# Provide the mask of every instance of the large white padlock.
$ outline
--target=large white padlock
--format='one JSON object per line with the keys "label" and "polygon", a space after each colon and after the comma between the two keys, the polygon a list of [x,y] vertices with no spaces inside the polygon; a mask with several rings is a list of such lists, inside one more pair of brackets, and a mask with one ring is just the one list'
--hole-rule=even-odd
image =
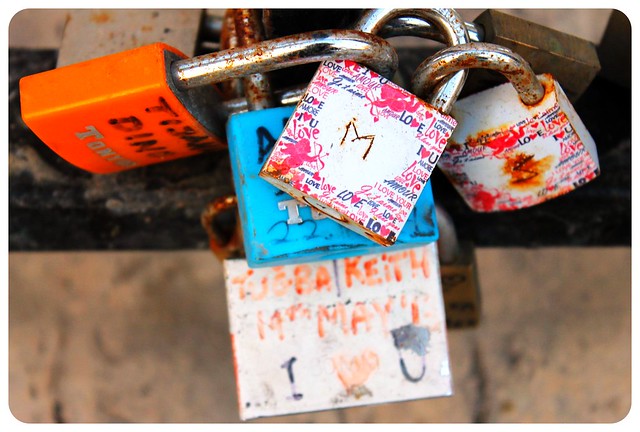
{"label": "large white padlock", "polygon": [[[347,227],[385,246],[392,245],[398,237],[435,166],[457,122],[446,113],[465,81],[456,79],[454,91],[444,92],[440,89],[430,95],[427,103],[380,75],[350,60],[323,61],[307,89],[307,96],[300,102],[260,172],[261,177],[300,201],[327,215]],[[458,15],[452,9],[432,9],[422,15],[427,20],[438,17],[432,21],[437,27],[453,21],[462,41],[468,41],[468,32]]]}
{"label": "large white padlock", "polygon": [[507,211],[529,207],[567,193],[595,178],[599,173],[597,149],[593,139],[558,83],[550,74],[543,74],[536,76],[524,59],[503,46],[485,43],[471,43],[444,49],[427,61],[440,67],[436,71],[425,61],[424,69],[418,68],[416,75],[422,70],[430,71],[420,76],[421,84],[429,85],[460,69],[476,67],[494,69],[504,74],[511,82],[492,88],[457,101],[451,112],[458,124],[438,164],[470,207],[477,212]]}
{"label": "large white padlock", "polygon": [[416,248],[320,262],[253,269],[242,259],[224,260],[224,268],[240,417],[244,419],[384,403],[423,398],[451,396],[452,387],[437,246],[432,243]]}

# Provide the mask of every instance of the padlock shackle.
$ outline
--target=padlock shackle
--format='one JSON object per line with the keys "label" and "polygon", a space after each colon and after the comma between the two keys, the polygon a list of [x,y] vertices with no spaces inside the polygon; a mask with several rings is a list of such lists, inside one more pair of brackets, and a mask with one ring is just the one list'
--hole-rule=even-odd
{"label": "padlock shackle", "polygon": [[229,238],[225,241],[224,236],[218,229],[215,224],[216,218],[222,213],[228,211],[237,209],[238,203],[236,195],[225,195],[217,198],[208,203],[202,212],[200,218],[201,224],[209,238],[209,248],[217,257],[221,261],[225,259],[242,257],[244,254],[242,234],[237,221],[235,229]]}
{"label": "padlock shackle", "polygon": [[[308,85],[299,85],[280,89],[275,89],[273,92],[273,98],[274,106],[284,106],[297,104],[302,98],[306,92]],[[224,111],[227,116],[252,110],[246,97],[237,97],[223,101]]]}
{"label": "padlock shackle", "polygon": [[[238,46],[243,47],[248,47],[260,42],[264,41],[264,30],[258,10],[254,9],[232,9],[233,23],[237,38]],[[253,110],[266,109],[272,107],[273,103],[271,85],[267,75],[260,73],[246,76],[242,78],[244,93],[248,103],[248,109]]]}
{"label": "padlock shackle", "polygon": [[[436,27],[430,23],[422,19],[414,17],[397,17],[384,25],[377,35],[386,39],[394,37],[410,36],[428,39],[443,43],[448,43],[445,35]],[[484,29],[480,26],[471,22],[465,22],[464,24],[467,30],[471,42],[482,42],[484,39]]]}
{"label": "padlock shackle", "polygon": [[389,79],[398,67],[398,56],[392,46],[382,38],[356,30],[320,30],[264,41],[248,47],[239,47],[191,58],[176,61],[171,64],[171,76],[176,87],[183,90],[220,82],[257,73],[262,73],[294,66],[328,60],[347,59],[361,63]]}
{"label": "padlock shackle", "polygon": [[464,69],[477,68],[491,69],[501,73],[510,81],[516,90],[522,102],[527,105],[533,105],[541,101],[545,94],[544,86],[540,83],[528,62],[518,54],[503,46],[489,43],[471,43],[463,45],[458,45],[441,50],[421,64],[416,71],[412,83],[413,87],[428,90],[450,75]]}
{"label": "padlock shackle", "polygon": [[[227,50],[231,48],[235,48],[239,46],[239,42],[236,30],[234,14],[234,9],[226,9],[222,22],[220,34],[220,50]],[[244,96],[242,87],[242,83],[240,79],[236,79],[225,81],[220,83],[220,88],[223,94],[224,100],[229,100],[235,98],[239,98]]]}
{"label": "padlock shackle", "polygon": [[[441,37],[449,46],[470,43],[470,37],[466,24],[454,9],[446,8],[421,9],[407,8],[397,8],[395,9],[368,9],[364,11],[358,21],[354,24],[353,28],[375,34],[381,33],[385,25],[395,19],[410,17],[423,21],[422,27],[431,26],[442,35]],[[421,93],[423,89],[414,87],[412,91],[418,96],[426,100],[437,109],[444,113],[448,113],[462,90],[467,77],[468,72],[462,70],[433,87],[430,93]],[[414,35],[420,37],[420,31]]]}

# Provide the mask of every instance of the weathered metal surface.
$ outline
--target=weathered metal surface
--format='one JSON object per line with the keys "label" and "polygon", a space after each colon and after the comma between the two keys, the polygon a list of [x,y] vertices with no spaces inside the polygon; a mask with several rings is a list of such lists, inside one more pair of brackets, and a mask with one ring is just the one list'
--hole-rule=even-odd
{"label": "weathered metal surface", "polygon": [[[233,9],[227,9],[221,21],[222,21],[220,35],[220,50],[227,50],[231,48],[235,48],[239,46],[239,42],[236,29]],[[221,90],[225,102],[237,98],[241,98],[248,107],[248,102],[244,96],[242,81],[241,79],[233,79],[220,82],[218,86]]]}
{"label": "weathered metal surface", "polygon": [[410,93],[372,71],[352,61],[323,62],[308,88],[306,96],[297,107],[260,172],[260,176],[288,194],[329,216],[346,227],[385,246],[394,244],[408,219],[455,125],[455,120],[439,112]]}
{"label": "weathered metal surface", "polygon": [[449,144],[438,164],[473,210],[482,212],[505,211],[532,206],[567,193],[595,178],[600,172],[596,144],[558,84],[549,74],[538,76],[545,89],[545,96],[538,104],[530,106],[520,103],[511,84],[505,84],[458,101],[451,113],[461,122],[459,128],[453,133]]}
{"label": "weathered metal surface", "polygon": [[[365,10],[359,20],[354,24],[354,28],[364,31],[368,31],[375,34],[380,32],[388,21],[405,16],[417,17],[436,27],[448,45],[456,45],[470,42],[470,38],[465,24],[457,12],[453,9],[436,8],[432,9],[399,8],[397,9],[373,9]],[[432,106],[444,113],[448,113],[462,90],[468,74],[467,70],[461,70],[447,80],[440,81],[438,85],[432,88],[429,93],[416,93],[414,87],[414,93],[420,97],[427,99]],[[423,87],[418,88],[422,91]]]}
{"label": "weathered metal surface", "polygon": [[66,66],[150,44],[161,42],[176,48],[190,58],[194,55],[198,43],[200,26],[204,11],[200,9],[74,9],[69,11],[57,62],[57,67]]}
{"label": "weathered metal surface", "polygon": [[[233,11],[234,20],[239,46],[246,47],[264,41],[264,30],[261,21],[261,11],[254,9],[237,9]],[[245,96],[250,110],[265,109],[273,106],[273,102],[271,86],[269,79],[265,74],[260,73],[248,75],[242,78]]]}
{"label": "weathered metal surface", "polygon": [[522,57],[510,50],[499,45],[484,43],[469,43],[445,48],[423,62],[415,72],[412,82],[412,88],[416,94],[429,94],[439,81],[452,74],[465,69],[483,68],[498,71],[508,79],[516,90],[521,101],[527,105],[533,105],[539,103],[545,95],[545,89],[538,81],[533,71],[527,62]]}
{"label": "weathered metal surface", "polygon": [[[9,250],[14,251],[72,250],[145,250],[208,249],[208,238],[200,224],[200,213],[210,200],[225,193],[233,193],[228,157],[224,154],[207,154],[107,176],[94,176],[76,169],[50,151],[21,121],[17,85],[19,77],[55,68],[57,52],[52,50],[9,49],[9,218]],[[624,30],[627,37],[605,39],[616,43],[597,46],[605,54],[618,47],[623,56],[602,63],[603,69],[574,106],[597,144],[601,173],[596,180],[561,197],[518,211],[487,214],[472,212],[439,169],[431,177],[434,196],[450,213],[456,224],[460,238],[471,240],[479,247],[594,246],[629,246],[631,237],[631,99],[628,82],[620,83],[609,77],[629,75],[629,20],[622,20],[626,27],[616,21],[607,31],[616,35]],[[355,19],[358,11],[304,10],[277,11],[278,36],[284,35],[294,26],[296,31],[308,31],[317,28],[336,28]],[[292,84],[306,86],[317,68],[312,64],[273,72],[277,94]],[[407,83],[417,66],[435,51],[429,48],[398,48],[400,63],[399,73]],[[296,19],[302,15],[321,19]],[[603,113],[607,113],[607,122],[602,121]]]}
{"label": "weathered metal surface", "polygon": [[[385,38],[404,36],[411,36],[434,40],[446,44],[448,41],[446,35],[440,29],[428,22],[416,17],[396,17],[388,23],[383,26],[378,35]],[[482,28],[473,23],[467,22],[463,22],[466,28],[471,42],[480,42],[484,40],[484,33]]]}
{"label": "weathered metal surface", "polygon": [[[242,114],[231,117],[228,124],[229,153],[239,207],[239,218],[242,225],[247,262],[252,267],[276,266],[280,264],[299,263],[381,252],[383,247],[336,223],[286,194],[258,177],[261,167],[294,110],[292,106]],[[433,198],[429,182],[427,183],[397,242],[389,249],[398,250],[434,242],[438,237]]]}
{"label": "weathered metal surface", "polygon": [[240,258],[244,257],[243,239],[241,230],[237,218],[237,197],[233,194],[216,198],[207,204],[202,213],[200,220],[203,227],[209,238],[209,248],[221,262],[226,259]]}
{"label": "weathered metal surface", "polygon": [[[284,106],[297,104],[302,98],[306,91],[307,83],[285,89],[276,89],[272,94],[274,106]],[[226,100],[223,103],[225,113],[229,115],[245,112],[250,110],[250,105],[246,97],[237,97],[232,99]]]}
{"label": "weathered metal surface", "polygon": [[[527,60],[536,74],[549,73],[561,84],[571,102],[575,102],[585,91],[601,69],[595,45],[591,42],[572,35],[552,29],[500,11],[489,9],[478,16],[473,22],[482,27],[484,31],[484,41],[501,45],[517,53]],[[469,80],[468,94],[476,92],[499,84],[502,77],[486,73],[479,73]]]}
{"label": "weathered metal surface", "polygon": [[171,66],[171,75],[176,86],[183,89],[202,86],[256,73],[262,73],[303,64],[312,63],[334,58],[337,54],[369,66],[384,76],[391,76],[397,68],[398,62],[397,55],[391,45],[381,38],[362,32],[351,30],[325,30],[299,34],[261,42],[248,47],[241,47],[176,61]]}
{"label": "weathered metal surface", "polygon": [[444,312],[435,244],[403,251],[263,269],[250,269],[244,260],[229,260],[224,262],[227,297],[239,403],[240,416],[244,419],[433,397],[449,396],[452,392]]}

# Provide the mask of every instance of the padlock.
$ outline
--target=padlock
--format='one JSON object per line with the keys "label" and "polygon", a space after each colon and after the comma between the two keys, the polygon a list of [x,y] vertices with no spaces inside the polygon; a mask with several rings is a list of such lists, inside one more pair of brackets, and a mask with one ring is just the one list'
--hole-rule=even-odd
{"label": "padlock", "polygon": [[242,259],[225,260],[223,264],[240,417],[244,420],[255,418],[452,395],[452,383],[436,243],[410,249],[318,262],[253,269]]}
{"label": "padlock", "polygon": [[481,297],[477,262],[473,243],[469,241],[460,241],[457,236],[456,229],[452,219],[442,206],[436,203],[436,212],[440,236],[437,243],[440,267],[440,273],[445,310],[447,329],[460,329],[478,326],[481,316]]}
{"label": "padlock", "polygon": [[[385,246],[394,244],[413,209],[456,123],[454,119],[438,109],[455,99],[465,80],[456,80],[453,92],[442,98],[443,83],[432,96],[430,105],[376,73],[350,60],[322,63],[306,91],[314,100],[300,102],[261,170],[260,176],[283,191],[330,217],[344,226]],[[420,15],[447,30],[447,34],[458,35],[461,41],[468,41],[468,35],[458,15],[452,9],[421,10]]]}
{"label": "padlock", "polygon": [[[446,76],[463,68],[479,67],[498,70],[512,82],[479,93],[457,101],[451,113],[459,123],[438,165],[472,209],[479,212],[508,211],[532,206],[567,193],[592,180],[600,173],[596,145],[559,85],[550,74],[535,75],[525,60],[508,49],[494,44],[472,43],[444,49],[417,68],[414,84],[429,86]],[[434,72],[435,63],[441,68]]]}
{"label": "padlock", "polygon": [[214,86],[203,86],[189,92],[183,92],[176,89],[172,82],[169,67],[172,62],[187,57],[179,51],[163,43],[156,43],[25,77],[20,80],[22,118],[30,129],[46,144],[65,160],[87,171],[104,174],[194,155],[206,150],[224,149],[224,131],[220,126],[223,117],[214,109],[219,103],[219,96]]}
{"label": "padlock", "polygon": [[[252,267],[263,267],[286,263],[302,263],[322,259],[333,259],[376,252],[380,250],[380,246],[337,224],[292,198],[257,176],[266,157],[293,111],[294,107],[280,107],[266,110],[256,110],[230,116],[227,127],[230,157],[238,201],[241,224],[243,228],[245,249],[248,263]],[[398,249],[434,242],[437,238],[437,229],[430,185],[429,183],[409,221],[409,227],[395,244]],[[256,86],[246,86],[248,98],[256,100],[246,108],[251,109],[256,107],[256,102],[270,106],[268,98],[255,96]],[[313,96],[307,92],[302,99],[308,102],[309,110],[313,110],[318,106],[313,104]],[[336,40],[336,49],[331,57],[338,58],[345,55],[340,48],[340,42]]]}
{"label": "padlock", "polygon": [[[252,268],[336,258],[373,253],[380,250],[381,246],[340,225],[259,178],[258,174],[268,153],[294,111],[294,107],[280,107],[267,110],[254,111],[231,116],[228,123],[229,152],[238,201],[247,261]],[[405,227],[392,249],[402,249],[436,241],[438,234],[431,185],[428,181]]]}
{"label": "padlock", "polygon": [[[226,148],[224,138],[224,106],[217,101],[219,96],[215,83],[256,73],[279,69],[284,63],[295,64],[297,57],[326,56],[334,47],[323,42],[341,31],[318,31],[257,43],[250,47],[239,47],[187,59],[172,47],[158,43],[25,77],[20,82],[22,118],[41,140],[69,162],[93,173],[109,173],[193,155],[206,151]],[[345,48],[356,50],[371,46],[371,35],[351,31],[341,34]],[[382,64],[397,63],[397,57],[392,47],[383,41],[368,52],[369,60],[379,57],[383,59]]]}
{"label": "padlock", "polygon": [[[504,46],[524,58],[535,73],[550,73],[562,87],[570,102],[574,103],[588,88],[601,69],[596,46],[590,41],[493,9],[487,9],[474,19],[473,24],[481,30],[482,37],[479,41]],[[465,90],[475,93],[500,84],[496,78],[499,74],[482,73],[487,71],[479,71],[470,78]]]}

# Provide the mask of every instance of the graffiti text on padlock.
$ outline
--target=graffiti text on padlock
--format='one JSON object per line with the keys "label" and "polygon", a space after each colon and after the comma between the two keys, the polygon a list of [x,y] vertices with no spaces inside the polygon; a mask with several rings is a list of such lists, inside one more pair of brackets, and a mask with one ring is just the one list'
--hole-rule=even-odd
{"label": "graffiti text on padlock", "polygon": [[[299,208],[308,207],[308,206],[299,202],[294,199],[287,200],[278,202],[278,209],[287,211],[288,218],[286,222],[289,225],[295,225],[300,224],[304,221],[300,216]],[[327,218],[327,216],[321,213],[311,209],[311,216],[313,220],[319,220]]]}

